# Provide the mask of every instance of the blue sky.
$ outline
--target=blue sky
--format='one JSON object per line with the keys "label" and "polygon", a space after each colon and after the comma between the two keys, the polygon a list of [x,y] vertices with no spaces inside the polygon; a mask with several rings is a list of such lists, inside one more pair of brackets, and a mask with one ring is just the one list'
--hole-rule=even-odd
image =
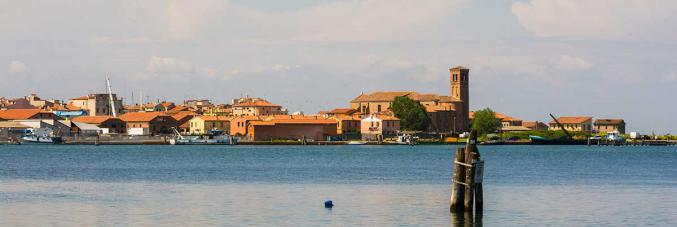
{"label": "blue sky", "polygon": [[673,104],[677,91],[677,31],[674,27],[677,3],[665,0],[626,1],[540,0],[511,1],[431,0],[421,1],[385,0],[313,1],[215,0],[83,1],[16,1],[0,0],[0,96],[13,97],[35,92],[46,98],[66,99],[97,91],[104,91],[105,77],[110,76],[115,90],[128,99],[140,92],[152,99],[180,100],[207,97],[223,103],[242,95],[261,96],[295,111],[313,112],[348,105],[349,100],[363,92],[382,90],[407,90],[448,94],[448,68],[461,64],[471,69],[471,108],[489,108],[521,119],[547,121],[547,114],[625,118],[630,130],[661,133],[677,131],[677,108]]}

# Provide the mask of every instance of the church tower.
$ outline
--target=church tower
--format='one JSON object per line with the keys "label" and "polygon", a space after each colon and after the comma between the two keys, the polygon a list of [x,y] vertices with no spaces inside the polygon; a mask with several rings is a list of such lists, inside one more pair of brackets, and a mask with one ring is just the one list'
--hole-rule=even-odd
{"label": "church tower", "polygon": [[456,127],[457,131],[467,131],[469,124],[469,69],[461,66],[457,66],[450,69],[450,95],[453,99],[461,101],[460,105],[456,107],[457,115],[457,123]]}

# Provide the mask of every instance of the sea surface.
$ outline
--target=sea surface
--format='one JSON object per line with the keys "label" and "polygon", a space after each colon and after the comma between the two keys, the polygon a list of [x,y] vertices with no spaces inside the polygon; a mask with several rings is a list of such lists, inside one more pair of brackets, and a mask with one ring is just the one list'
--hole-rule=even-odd
{"label": "sea surface", "polygon": [[[521,146],[479,146],[481,154],[485,161],[484,192],[485,210],[481,216],[459,217],[449,214],[450,182],[455,146],[173,146],[52,146],[0,145],[0,226],[295,226],[453,226],[471,223],[489,226],[677,226],[677,147]],[[333,200],[335,207],[327,210],[323,206],[324,200]]]}

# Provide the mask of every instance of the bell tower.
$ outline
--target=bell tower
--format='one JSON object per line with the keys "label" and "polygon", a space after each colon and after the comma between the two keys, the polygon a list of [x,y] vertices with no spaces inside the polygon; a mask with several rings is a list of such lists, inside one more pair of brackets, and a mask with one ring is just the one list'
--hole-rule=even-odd
{"label": "bell tower", "polygon": [[450,69],[450,95],[452,98],[461,102],[459,106],[458,105],[456,109],[457,115],[457,124],[456,129],[459,131],[467,131],[469,124],[469,69],[461,66],[457,66]]}

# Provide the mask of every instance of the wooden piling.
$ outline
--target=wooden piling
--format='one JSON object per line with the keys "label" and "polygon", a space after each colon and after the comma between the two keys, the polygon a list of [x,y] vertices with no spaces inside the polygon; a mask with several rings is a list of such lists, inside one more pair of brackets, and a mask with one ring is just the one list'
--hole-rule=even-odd
{"label": "wooden piling", "polygon": [[[465,179],[466,186],[464,198],[464,202],[463,206],[464,208],[464,212],[468,212],[472,213],[474,205],[474,190],[475,186],[474,181],[474,173],[476,167],[472,166],[467,169],[466,174],[466,181]],[[470,149],[466,148],[466,157],[465,163],[471,164],[474,160],[474,156]]]}
{"label": "wooden piling", "polygon": [[450,213],[462,213],[463,211],[462,201],[464,200],[464,192],[465,186],[457,182],[465,182],[465,167],[456,163],[460,162],[464,162],[465,158],[465,148],[457,148],[453,166],[454,166],[454,174],[452,178],[452,189],[451,196]]}

